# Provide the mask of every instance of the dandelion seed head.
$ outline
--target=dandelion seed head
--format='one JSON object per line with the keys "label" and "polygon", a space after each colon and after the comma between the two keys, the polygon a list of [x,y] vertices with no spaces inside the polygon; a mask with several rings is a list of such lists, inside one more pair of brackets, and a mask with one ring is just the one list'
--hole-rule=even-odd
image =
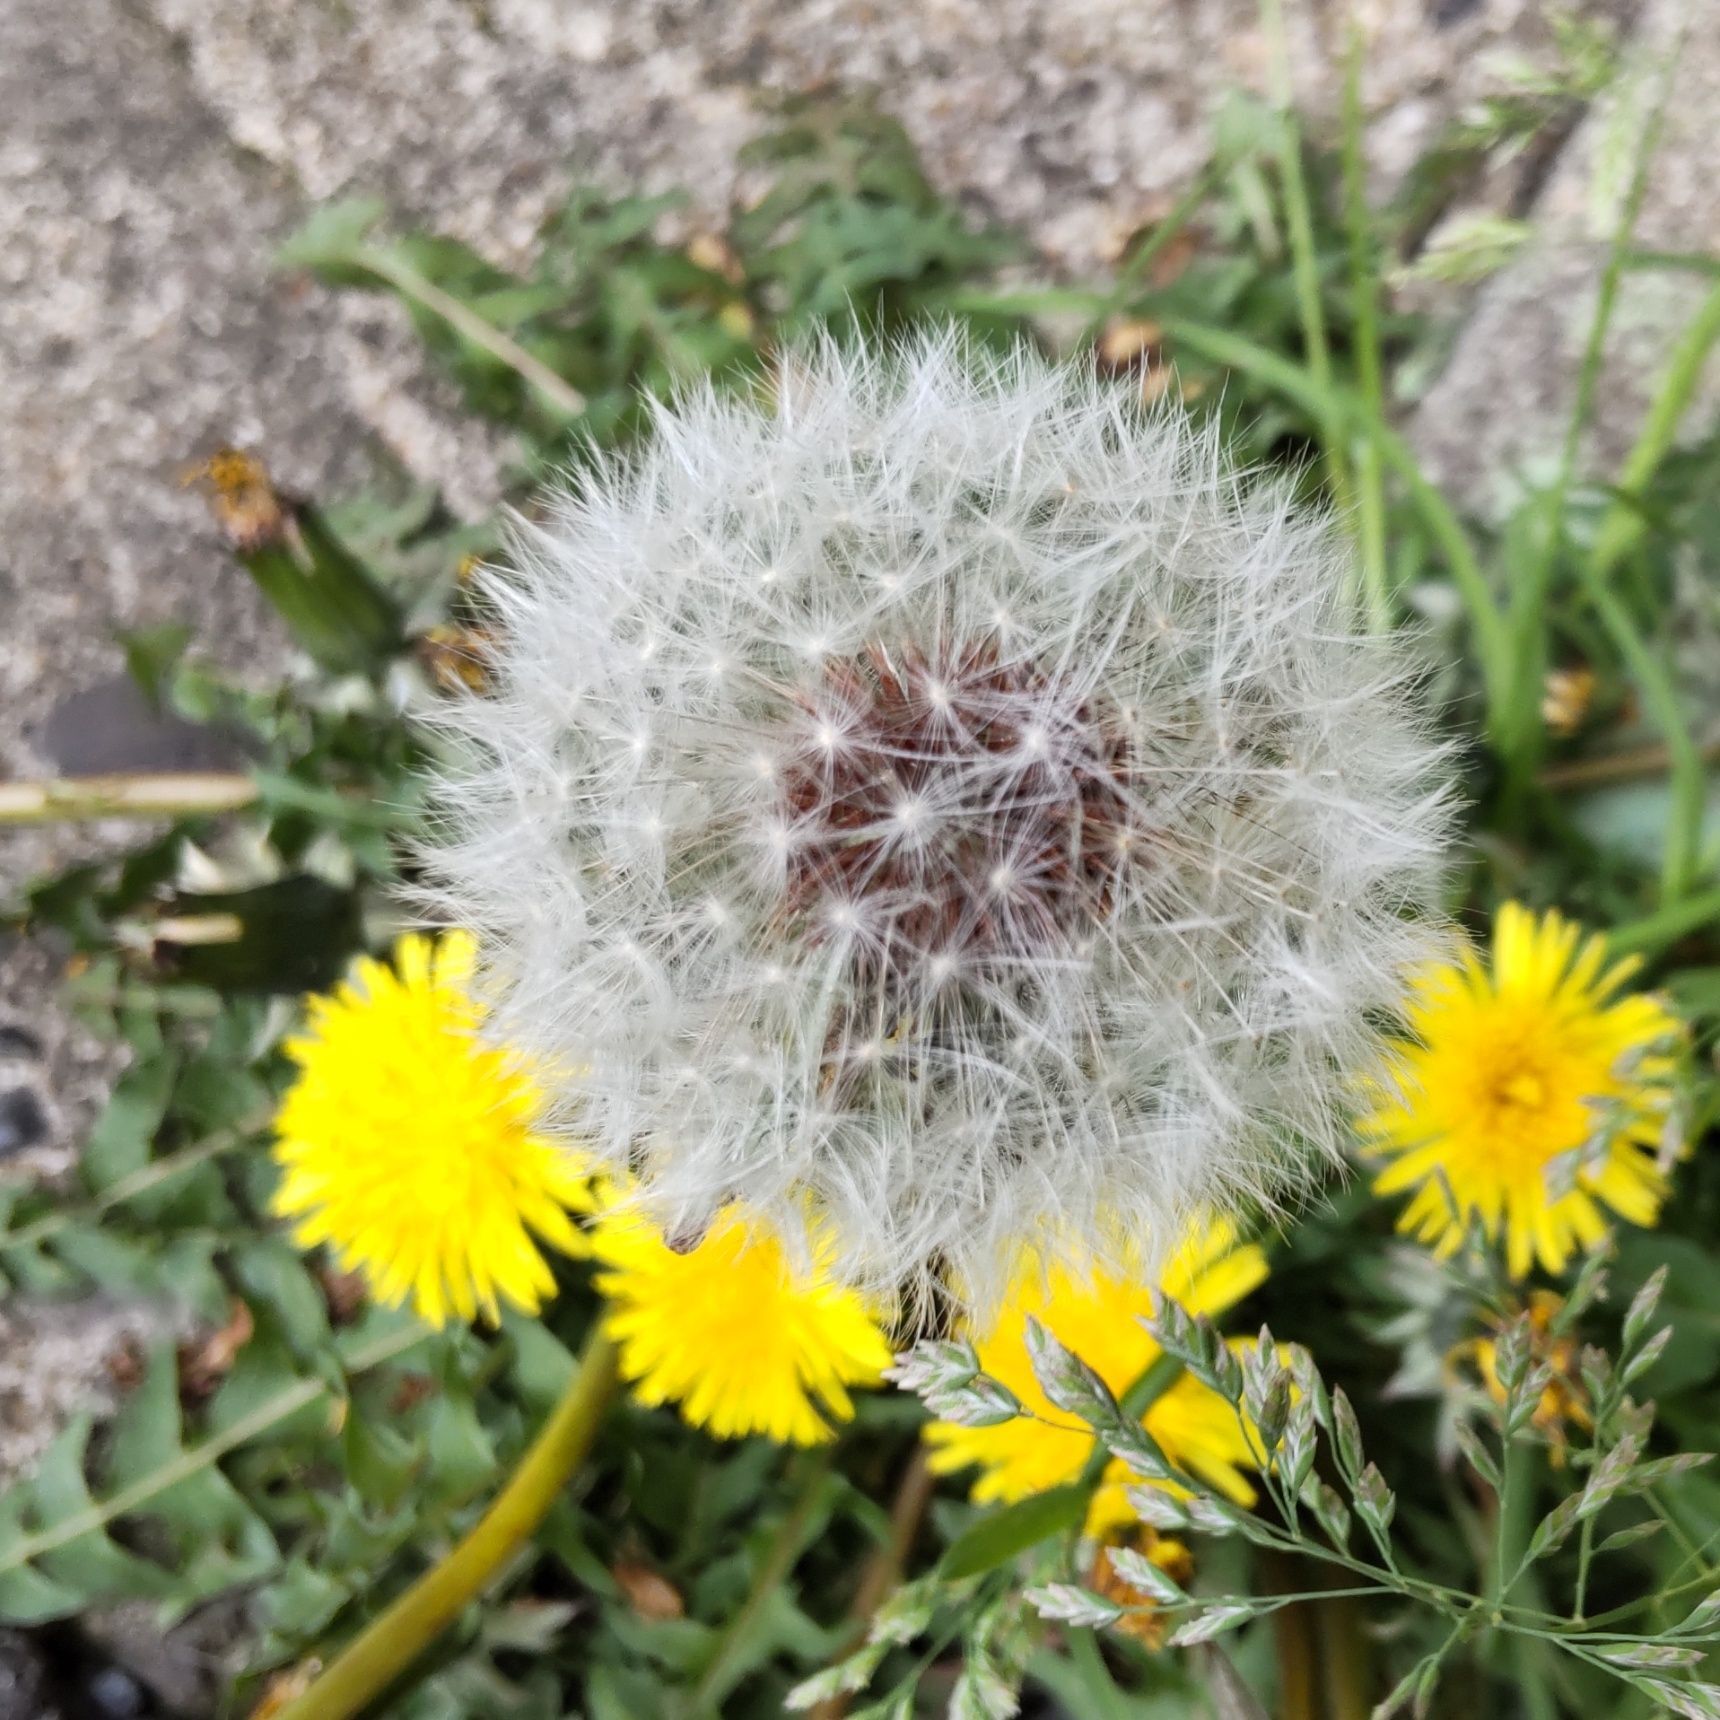
{"label": "dandelion seed head", "polygon": [[586,1152],[633,1177],[638,1201],[669,1231],[698,1236],[731,1201],[764,1215],[792,1246],[812,1202],[854,1282],[916,1289],[942,1273],[987,1300],[1015,1241],[1030,1233],[1168,1245],[1193,1209],[1285,1200],[1339,1147],[1342,1096],[1407,963],[1427,954],[1447,818],[1439,755],[1400,652],[1357,632],[1333,529],[1227,466],[1211,430],[1024,352],[997,359],[940,336],[865,357],[824,347],[785,359],[770,412],[705,389],[662,409],[641,453],[608,457],[518,534],[511,568],[484,576],[501,638],[490,693],[454,706],[431,871],[442,909],[480,932],[499,1025],[548,1066],[571,1071],[556,1117]]}

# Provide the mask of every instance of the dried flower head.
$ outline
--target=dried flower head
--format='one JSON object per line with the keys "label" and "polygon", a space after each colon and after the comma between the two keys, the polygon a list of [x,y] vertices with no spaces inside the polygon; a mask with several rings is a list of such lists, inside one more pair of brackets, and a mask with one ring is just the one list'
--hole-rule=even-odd
{"label": "dried flower head", "polygon": [[1423,953],[1445,812],[1431,743],[1394,650],[1353,631],[1340,549],[1327,525],[1229,468],[1210,429],[1024,352],[988,358],[944,336],[882,354],[802,353],[784,362],[769,410],[702,390],[663,410],[642,454],[604,460],[517,536],[515,570],[485,579],[498,633],[491,694],[458,703],[441,800],[449,829],[429,860],[447,910],[480,933],[508,1035],[570,1073],[559,1114],[586,1151],[627,1171],[671,1241],[691,1245],[731,1199],[767,1216],[791,1242],[812,1205],[835,1227],[843,1271],[860,1283],[923,1288],[942,1269],[986,1302],[1017,1238],[1036,1229],[1102,1252],[1119,1236],[1172,1240],[1193,1208],[1279,1198],[1336,1146],[1345,1070],[1366,1060],[1370,1013],[1395,998],[1406,961]]}

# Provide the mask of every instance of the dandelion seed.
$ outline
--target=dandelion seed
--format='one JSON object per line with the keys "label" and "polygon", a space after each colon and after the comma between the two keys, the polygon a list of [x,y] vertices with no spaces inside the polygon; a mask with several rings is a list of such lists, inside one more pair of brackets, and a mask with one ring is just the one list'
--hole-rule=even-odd
{"label": "dandelion seed", "polygon": [[1617,994],[1641,964],[1633,957],[1608,965],[1606,943],[1551,911],[1538,918],[1520,904],[1507,903],[1496,918],[1490,969],[1473,950],[1418,974],[1405,1011],[1412,1036],[1394,1045],[1388,1083],[1375,1088],[1361,1126],[1371,1152],[1390,1161],[1373,1182],[1381,1195],[1414,1190],[1398,1224],[1444,1257],[1455,1252],[1476,1220],[1490,1240],[1503,1236],[1508,1271],[1520,1279],[1536,1261],[1552,1273],[1608,1234],[1608,1211],[1638,1225],[1653,1226],[1668,1191],[1660,1157],[1672,1110],[1679,1023],[1655,998]]}
{"label": "dandelion seed", "polygon": [[366,957],[334,993],[309,1000],[307,1027],[285,1046],[300,1072],[277,1114],[275,1156],[285,1172],[272,1204],[304,1248],[329,1243],[344,1269],[360,1271],[381,1301],[411,1304],[438,1327],[450,1317],[497,1319],[501,1300],[533,1312],[554,1289],[554,1279],[534,1237],[568,1254],[582,1253],[582,1238],[568,1215],[591,1205],[587,1181],[561,1147],[537,1131],[541,1093],[515,1057],[479,1038],[482,1013],[469,988],[476,948],[466,934],[449,933],[437,941],[415,933],[397,941],[390,965]]}
{"label": "dandelion seed", "polygon": [[[1154,1312],[1154,1279],[1147,1275],[1053,1267],[1048,1273],[1038,1259],[1018,1258],[1016,1273],[995,1318],[972,1337],[984,1373],[1013,1391],[1031,1414],[979,1429],[936,1421],[927,1428],[934,1471],[948,1473],[977,1468],[971,1495],[978,1503],[1011,1502],[1078,1480],[1093,1450],[1093,1435],[1051,1404],[1034,1374],[1027,1336],[1029,1320],[1036,1320],[1098,1373],[1119,1399],[1163,1353],[1143,1324]],[[1254,1461],[1246,1431],[1231,1404],[1185,1372],[1147,1410],[1142,1423],[1173,1464],[1242,1504],[1251,1503],[1255,1493],[1244,1472]],[[1191,1314],[1220,1315],[1265,1279],[1268,1263],[1257,1244],[1239,1244],[1233,1228],[1223,1222],[1195,1227],[1159,1275],[1156,1288]],[[1139,1479],[1113,1458],[1094,1497],[1086,1532],[1101,1536],[1137,1522],[1124,1490]]]}
{"label": "dandelion seed", "polygon": [[1398,651],[1355,632],[1337,537],[1271,486],[1247,486],[1183,414],[1026,354],[990,359],[940,337],[874,357],[823,349],[785,359],[772,414],[706,389],[660,411],[645,451],[602,461],[516,540],[513,572],[485,576],[497,646],[489,695],[454,702],[439,800],[446,829],[426,858],[444,913],[479,930],[504,1032],[548,1064],[588,1072],[555,1102],[558,1125],[620,1175],[667,1233],[696,1237],[731,1201],[762,1217],[804,1261],[809,1214],[831,1227],[842,1272],[867,1288],[921,1293],[942,1276],[985,1304],[1020,1236],[1054,1233],[1091,1255],[1127,1234],[1138,1252],[1174,1241],[1191,1212],[1287,1199],[1341,1149],[1343,1100],[1408,963],[1427,959],[1446,817],[1438,758]]}

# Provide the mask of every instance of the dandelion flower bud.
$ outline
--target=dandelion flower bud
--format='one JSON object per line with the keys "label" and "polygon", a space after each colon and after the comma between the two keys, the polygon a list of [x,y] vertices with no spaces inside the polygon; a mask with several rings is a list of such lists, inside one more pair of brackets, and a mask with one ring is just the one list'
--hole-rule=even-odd
{"label": "dandelion flower bud", "polygon": [[1281,1200],[1339,1147],[1341,1104],[1407,962],[1425,954],[1446,818],[1439,759],[1400,656],[1354,627],[1340,545],[1329,525],[1227,466],[1211,429],[1025,352],[986,358],[945,336],[872,356],[821,348],[786,360],[769,410],[703,389],[660,411],[643,452],[605,458],[517,536],[513,571],[486,576],[499,640],[489,694],[457,703],[440,797],[447,831],[428,859],[445,909],[481,935],[503,1031],[568,1077],[557,1114],[585,1153],[635,1176],[639,1199],[672,1242],[695,1243],[727,1202],[742,1200],[790,1240],[818,1213],[852,1282],[924,1290],[936,1274],[984,1304],[1024,1234],[1065,1236],[1088,1255],[1152,1257],[1197,1209]]}

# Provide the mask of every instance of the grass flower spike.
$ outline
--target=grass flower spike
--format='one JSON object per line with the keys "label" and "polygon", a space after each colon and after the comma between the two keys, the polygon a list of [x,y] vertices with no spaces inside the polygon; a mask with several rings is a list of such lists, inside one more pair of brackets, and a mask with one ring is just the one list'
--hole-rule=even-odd
{"label": "grass flower spike", "polygon": [[1337,537],[1272,486],[1248,487],[1185,416],[1024,352],[990,358],[937,338],[873,356],[822,348],[785,358],[769,410],[702,390],[659,412],[648,448],[598,462],[517,536],[514,571],[487,577],[498,635],[491,694],[456,702],[440,796],[446,837],[427,857],[449,911],[479,931],[505,1034],[551,1065],[590,1071],[557,1102],[561,1125],[620,1173],[677,1246],[695,1242],[731,1200],[764,1217],[804,1260],[808,1212],[829,1219],[842,1272],[868,1288],[922,1290],[940,1273],[987,1302],[1019,1237],[1055,1233],[1090,1256],[1117,1235],[1171,1241],[1193,1210],[1280,1199],[1342,1145],[1343,1074],[1368,1059],[1372,1018],[1430,948],[1417,914],[1433,901],[1446,818],[1437,760],[1394,646],[1355,633]]}
{"label": "grass flower spike", "polygon": [[481,1012],[469,989],[475,952],[470,936],[453,932],[436,941],[416,933],[398,940],[390,964],[364,958],[334,994],[310,999],[306,1030],[286,1046],[301,1071],[278,1112],[275,1155],[285,1172],[273,1203],[304,1247],[328,1242],[345,1267],[360,1270],[383,1301],[410,1302],[427,1321],[497,1317],[502,1300],[534,1312],[555,1285],[538,1240],[573,1254],[584,1246],[568,1213],[589,1205],[586,1182],[562,1149],[537,1131],[539,1092],[512,1055],[479,1039]]}
{"label": "grass flower spike", "polygon": [[1522,1278],[1536,1262],[1554,1274],[1607,1233],[1609,1212],[1637,1225],[1654,1225],[1668,1190],[1662,1164],[1672,1111],[1679,1023],[1650,995],[1618,995],[1639,964],[1633,957],[1608,965],[1606,943],[1552,912],[1539,917],[1511,902],[1498,913],[1490,968],[1473,950],[1419,974],[1406,1011],[1411,1036],[1396,1044],[1391,1084],[1378,1090],[1361,1124],[1372,1150],[1389,1161],[1373,1185],[1382,1195],[1414,1190],[1399,1225],[1444,1256],[1454,1252],[1477,1220],[1489,1239],[1503,1238],[1509,1272]]}
{"label": "grass flower spike", "polygon": [[[1035,1376],[1027,1340],[1027,1321],[1035,1319],[1097,1371],[1119,1399],[1162,1353],[1141,1322],[1153,1314],[1153,1281],[1148,1275],[1076,1270],[1060,1264],[1047,1273],[1036,1258],[1022,1261],[998,1314],[973,1340],[985,1374],[1011,1389],[1031,1414],[986,1428],[934,1421],[927,1430],[934,1470],[945,1473],[978,1467],[971,1494],[977,1502],[1011,1502],[1079,1479],[1093,1448],[1092,1435],[1050,1404]],[[1148,1408],[1143,1424],[1175,1465],[1242,1503],[1252,1502],[1255,1491],[1243,1472],[1254,1462],[1245,1430],[1229,1404],[1185,1372]],[[1162,1269],[1156,1287],[1191,1314],[1217,1316],[1265,1279],[1268,1263],[1257,1244],[1239,1244],[1231,1226],[1220,1222],[1195,1227]],[[1090,1507],[1087,1532],[1100,1535],[1137,1521],[1124,1489],[1137,1479],[1113,1459]]]}
{"label": "grass flower spike", "polygon": [[691,1251],[675,1253],[641,1214],[620,1206],[607,1211],[593,1226],[592,1247],[601,1268],[595,1281],[610,1303],[605,1326],[619,1347],[621,1371],[646,1404],[676,1403],[687,1420],[721,1438],[761,1435],[783,1444],[813,1445],[831,1437],[831,1424],[853,1416],[849,1387],[877,1385],[892,1358],[881,1324],[856,1293],[830,1279],[828,1237],[815,1237],[815,1258],[808,1268],[798,1268],[766,1226],[727,1212]]}

